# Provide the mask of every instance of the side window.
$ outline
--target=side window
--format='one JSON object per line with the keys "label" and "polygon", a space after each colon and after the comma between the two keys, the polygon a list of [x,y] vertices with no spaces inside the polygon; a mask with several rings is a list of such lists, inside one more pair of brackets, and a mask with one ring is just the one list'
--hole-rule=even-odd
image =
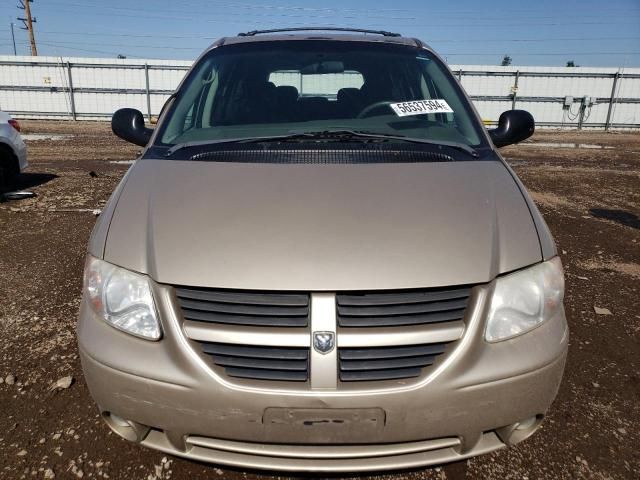
{"label": "side window", "polygon": [[212,126],[213,110],[214,100],[218,91],[219,79],[218,71],[214,68],[212,68],[209,75],[203,81],[203,94],[201,97],[198,109],[200,116],[200,123],[203,128],[208,128]]}
{"label": "side window", "polygon": [[194,127],[195,122],[194,113],[194,109],[195,105],[192,105],[186,114],[184,121],[183,130],[183,131],[187,131]]}
{"label": "side window", "polygon": [[217,70],[212,66],[205,66],[192,81],[192,87],[186,90],[186,94],[180,99],[164,134],[165,141],[172,142],[186,132],[195,128],[201,128],[205,125],[209,125],[210,121],[202,121],[208,104],[210,110],[217,87]]}
{"label": "side window", "polygon": [[447,102],[454,113],[438,114],[442,116],[442,120],[438,119],[440,122],[449,124],[465,137],[471,144],[476,144],[480,142],[473,124],[471,116],[466,114],[460,115],[454,112],[465,112],[465,108],[460,97],[455,91],[454,86],[455,79],[449,74],[442,70],[433,62],[428,62],[423,69],[423,76],[426,80],[428,87],[432,85],[434,89],[433,93]]}
{"label": "side window", "polygon": [[[423,74],[420,78],[420,86],[422,93],[424,99],[436,99],[443,98],[437,86],[431,77]],[[453,113],[439,113],[437,114],[432,114],[428,115],[430,120],[435,120],[441,123],[455,126],[455,118]]]}
{"label": "side window", "polygon": [[215,93],[216,95],[218,85],[217,78],[218,76],[216,70],[212,68],[208,74],[201,81],[201,87],[198,94],[193,101],[184,116],[183,133],[193,128],[207,128],[211,126],[211,114]]}

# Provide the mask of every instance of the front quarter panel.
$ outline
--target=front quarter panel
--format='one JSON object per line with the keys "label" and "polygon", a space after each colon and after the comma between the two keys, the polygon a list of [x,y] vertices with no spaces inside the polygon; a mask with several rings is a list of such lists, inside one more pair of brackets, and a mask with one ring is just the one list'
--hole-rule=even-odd
{"label": "front quarter panel", "polygon": [[543,260],[548,260],[557,255],[557,248],[553,237],[540,211],[528,193],[522,182],[513,170],[501,156],[500,157],[506,168],[510,173],[521,192],[530,212],[536,229],[540,245]]}
{"label": "front quarter panel", "polygon": [[107,236],[110,224],[117,204],[121,194],[129,177],[130,173],[134,166],[132,166],[127,172],[108,200],[97,221],[90,237],[88,248],[88,253],[97,258],[103,259]]}

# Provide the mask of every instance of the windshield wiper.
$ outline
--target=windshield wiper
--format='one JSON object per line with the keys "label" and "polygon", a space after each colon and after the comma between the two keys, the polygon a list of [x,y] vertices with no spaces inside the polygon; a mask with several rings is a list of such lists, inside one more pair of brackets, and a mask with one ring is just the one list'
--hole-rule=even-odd
{"label": "windshield wiper", "polygon": [[422,139],[404,136],[364,131],[344,130],[325,130],[327,131],[305,132],[298,132],[285,135],[254,137],[247,137],[228,139],[201,141],[188,142],[177,144],[170,148],[164,156],[169,157],[179,150],[203,146],[248,143],[260,143],[286,141],[331,140],[342,141],[356,141],[369,142],[373,140],[384,141],[396,140],[406,142],[432,145],[445,146],[463,151],[476,159],[479,155],[473,148],[461,143]]}
{"label": "windshield wiper", "polygon": [[360,135],[374,136],[380,138],[386,138],[386,139],[403,141],[411,143],[423,144],[450,147],[464,152],[475,158],[479,157],[478,151],[467,145],[462,143],[418,138],[399,135],[380,133],[353,131],[353,133]]}
{"label": "windshield wiper", "polygon": [[249,143],[260,143],[284,141],[332,140],[349,140],[369,138],[377,138],[387,140],[387,137],[382,135],[361,133],[345,130],[335,130],[333,131],[303,132],[297,132],[289,134],[272,136],[250,137],[245,137],[226,139],[187,142],[174,145],[167,152],[165,156],[169,157],[178,151],[183,149],[194,148],[202,146]]}

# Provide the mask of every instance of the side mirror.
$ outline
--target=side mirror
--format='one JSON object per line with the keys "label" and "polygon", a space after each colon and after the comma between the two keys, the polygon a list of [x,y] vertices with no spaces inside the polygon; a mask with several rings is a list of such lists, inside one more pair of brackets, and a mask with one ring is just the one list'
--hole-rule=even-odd
{"label": "side mirror", "polygon": [[530,137],[535,132],[535,122],[532,116],[529,112],[522,110],[509,110],[504,112],[500,115],[497,128],[489,130],[489,134],[494,144],[497,148],[520,142]]}
{"label": "side mirror", "polygon": [[124,140],[140,146],[145,147],[150,139],[154,129],[145,128],[144,116],[139,110],[128,108],[118,109],[113,115],[111,123],[113,133]]}

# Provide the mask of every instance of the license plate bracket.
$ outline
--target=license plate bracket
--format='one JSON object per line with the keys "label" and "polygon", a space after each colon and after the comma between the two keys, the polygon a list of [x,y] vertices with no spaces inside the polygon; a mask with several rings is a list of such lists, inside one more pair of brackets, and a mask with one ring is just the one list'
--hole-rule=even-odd
{"label": "license plate bracket", "polygon": [[289,442],[300,443],[301,439],[306,443],[370,443],[380,436],[385,425],[386,415],[383,409],[379,408],[345,409],[329,409],[285,408],[275,407],[265,409],[263,416],[263,423],[266,435],[281,442]]}

